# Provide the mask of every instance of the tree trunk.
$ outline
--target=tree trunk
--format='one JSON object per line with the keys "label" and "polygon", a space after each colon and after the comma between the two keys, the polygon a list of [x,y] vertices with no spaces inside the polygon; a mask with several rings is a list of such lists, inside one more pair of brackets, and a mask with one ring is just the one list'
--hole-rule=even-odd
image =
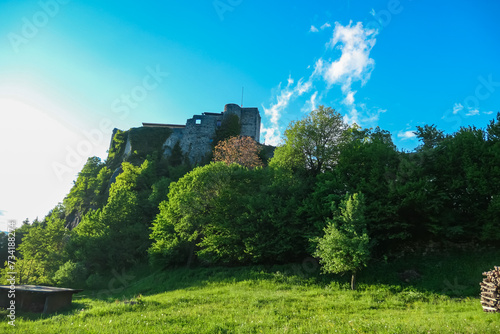
{"label": "tree trunk", "polygon": [[354,271],[352,272],[351,283],[351,288],[352,290],[356,290],[356,272]]}

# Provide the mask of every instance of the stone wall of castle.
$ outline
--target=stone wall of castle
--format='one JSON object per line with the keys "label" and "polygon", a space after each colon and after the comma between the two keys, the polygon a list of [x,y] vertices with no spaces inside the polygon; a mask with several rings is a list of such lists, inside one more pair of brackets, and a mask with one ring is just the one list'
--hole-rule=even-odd
{"label": "stone wall of castle", "polygon": [[227,104],[222,113],[204,113],[201,115],[194,115],[193,118],[188,119],[185,126],[152,124],[143,123],[144,126],[158,126],[171,127],[173,131],[172,135],[167,139],[164,145],[166,155],[170,155],[172,149],[178,141],[183,152],[189,159],[192,164],[202,160],[212,150],[212,138],[214,138],[216,130],[221,124],[225,117],[233,113],[239,117],[241,126],[241,136],[249,136],[259,142],[260,138],[260,130],[261,118],[258,108],[242,108],[235,104]]}
{"label": "stone wall of castle", "polygon": [[242,112],[240,119],[241,125],[241,132],[243,136],[250,136],[258,142],[260,141],[260,131],[261,119],[260,114],[258,108],[245,108],[245,112]]}

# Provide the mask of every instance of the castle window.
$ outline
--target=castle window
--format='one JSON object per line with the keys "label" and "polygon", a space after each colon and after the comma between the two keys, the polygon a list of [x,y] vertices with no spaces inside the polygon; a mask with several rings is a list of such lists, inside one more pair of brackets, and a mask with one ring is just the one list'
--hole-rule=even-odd
{"label": "castle window", "polygon": [[220,127],[221,125],[221,120],[217,120],[217,127]]}
{"label": "castle window", "polygon": [[201,123],[201,119],[196,119],[195,122],[196,125],[200,125]]}

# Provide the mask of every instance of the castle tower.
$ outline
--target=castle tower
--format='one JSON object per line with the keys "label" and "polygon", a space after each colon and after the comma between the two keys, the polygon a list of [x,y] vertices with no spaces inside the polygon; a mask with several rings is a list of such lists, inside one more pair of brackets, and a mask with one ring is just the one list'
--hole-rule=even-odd
{"label": "castle tower", "polygon": [[260,133],[261,119],[260,114],[258,108],[242,108],[236,104],[226,104],[224,110],[224,116],[231,114],[235,114],[239,117],[241,126],[241,136],[248,136],[255,140],[255,141],[260,142]]}

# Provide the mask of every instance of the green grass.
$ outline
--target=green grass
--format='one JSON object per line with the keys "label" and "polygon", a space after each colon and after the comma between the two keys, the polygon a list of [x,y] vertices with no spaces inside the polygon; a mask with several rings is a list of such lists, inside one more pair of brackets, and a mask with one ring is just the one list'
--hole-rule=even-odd
{"label": "green grass", "polygon": [[[478,297],[481,273],[500,263],[500,252],[492,252],[485,255],[469,254],[427,257],[424,262],[421,258],[406,258],[390,264],[374,263],[360,276],[358,291],[350,291],[348,277],[320,275],[319,270],[312,262],[282,266],[261,266],[255,267],[179,269],[149,273],[147,268],[139,268],[128,274],[136,277],[129,286],[108,297],[103,293],[98,294],[101,298],[94,297],[92,292],[75,296],[72,308],[66,312],[45,316],[26,313],[17,315],[15,329],[8,325],[6,320],[0,323],[0,332],[39,333],[275,333],[494,333],[500,333],[500,314],[483,313]],[[409,269],[417,271],[421,277],[409,282],[402,281],[398,274]],[[123,303],[134,300],[135,304]],[[4,320],[6,312],[1,311]]]}

